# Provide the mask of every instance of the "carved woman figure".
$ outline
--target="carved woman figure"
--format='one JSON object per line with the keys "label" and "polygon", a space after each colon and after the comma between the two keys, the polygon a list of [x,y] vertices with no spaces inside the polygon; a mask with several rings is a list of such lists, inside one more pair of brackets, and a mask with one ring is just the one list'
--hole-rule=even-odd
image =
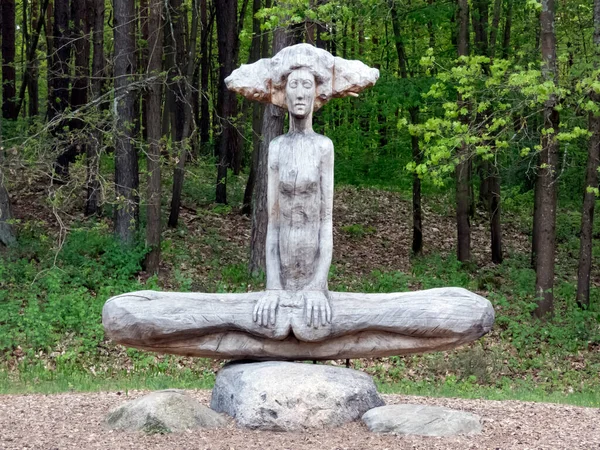
{"label": "carved woman figure", "polygon": [[178,293],[140,291],[109,298],[103,309],[103,323],[108,336],[123,344],[161,352],[227,358],[289,359],[326,359],[394,355],[451,348],[478,338],[489,331],[494,321],[494,311],[489,301],[462,288],[445,288],[406,293],[370,294],[328,291],[327,278],[332,256],[333,243],[332,226],[334,149],[331,140],[314,132],[312,126],[312,112],[334,97],[354,95],[376,82],[380,73],[358,61],[349,61],[307,44],[299,44],[284,49],[272,58],[241,66],[226,79],[227,87],[253,100],[272,103],[289,110],[289,132],[270,142],[268,160],[268,225],[266,247],[267,291],[238,294]]}
{"label": "carved woman figure", "polygon": [[312,126],[313,111],[335,96],[355,95],[363,89],[374,84],[379,76],[378,70],[370,68],[358,61],[348,61],[308,44],[298,44],[284,49],[271,59],[264,59],[254,64],[242,66],[226,80],[228,87],[251,99],[274,103],[287,109],[289,113],[289,132],[270,142],[268,160],[268,226],[266,242],[266,259],[267,293],[258,300],[253,313],[254,321],[265,327],[275,326],[277,309],[282,298],[304,308],[306,326],[317,328],[331,322],[332,312],[328,296],[327,279],[332,257],[333,243],[332,211],[333,207],[333,144],[330,139],[314,132]]}

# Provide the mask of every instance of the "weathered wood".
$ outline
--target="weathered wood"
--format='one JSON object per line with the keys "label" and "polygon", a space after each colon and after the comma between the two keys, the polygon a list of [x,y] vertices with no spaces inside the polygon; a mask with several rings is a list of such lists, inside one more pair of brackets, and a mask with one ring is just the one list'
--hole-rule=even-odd
{"label": "weathered wood", "polygon": [[494,321],[494,311],[489,301],[462,288],[439,288],[419,292],[376,294],[329,292],[332,314],[332,322],[317,328],[306,323],[305,303],[312,293],[278,291],[279,301],[276,324],[260,325],[269,321],[265,314],[257,323],[252,318],[257,301],[264,296],[264,292],[237,294],[168,293],[152,291],[141,291],[114,297],[107,302],[103,311],[103,322],[107,335],[115,341],[124,345],[160,352],[197,356],[222,358],[317,359],[372,357],[406,354],[449,349],[477,339],[489,331]]}
{"label": "weathered wood", "polygon": [[234,71],[226,81],[229,88],[250,98],[287,106],[290,117],[290,131],[270,142],[268,158],[267,194],[268,218],[266,245],[267,291],[242,294],[168,293],[141,291],[114,297],[107,302],[103,311],[103,323],[108,336],[125,345],[160,352],[222,358],[289,359],[319,359],[371,357],[448,349],[479,338],[490,330],[494,320],[494,310],[488,300],[461,288],[448,288],[410,293],[370,294],[328,292],[327,280],[333,249],[333,143],[327,137],[316,134],[312,128],[312,111],[334,97],[353,95],[376,82],[379,73],[358,61],[345,61],[305,43],[282,49],[273,59],[263,59]]}

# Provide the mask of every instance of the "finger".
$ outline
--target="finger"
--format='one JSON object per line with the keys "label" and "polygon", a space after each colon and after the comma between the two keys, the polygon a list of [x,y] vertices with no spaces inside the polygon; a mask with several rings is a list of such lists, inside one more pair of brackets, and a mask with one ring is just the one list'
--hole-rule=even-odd
{"label": "finger", "polygon": [[263,306],[261,317],[261,325],[266,327],[268,324],[268,308],[266,304]]}
{"label": "finger", "polygon": [[273,327],[276,323],[276,314],[278,305],[274,302],[271,306],[271,318],[270,322]]}
{"label": "finger", "polygon": [[312,312],[313,306],[311,301],[309,301],[307,302],[306,311],[306,322],[309,327],[312,323]]}
{"label": "finger", "polygon": [[310,313],[311,303],[309,299],[305,296],[304,295],[305,305],[305,321],[307,325],[310,325]]}
{"label": "finger", "polygon": [[321,325],[324,326],[327,324],[327,305],[324,305],[321,310],[320,312],[321,316],[320,315],[321,321]]}
{"label": "finger", "polygon": [[261,301],[259,299],[256,304],[253,311],[253,321],[256,322],[258,321],[258,317],[260,306]]}
{"label": "finger", "polygon": [[320,319],[321,313],[321,306],[316,306],[314,310],[313,327],[313,328],[317,329],[319,326]]}
{"label": "finger", "polygon": [[326,319],[327,323],[331,323],[332,317],[332,312],[331,308],[329,304],[329,302],[327,302],[326,305]]}

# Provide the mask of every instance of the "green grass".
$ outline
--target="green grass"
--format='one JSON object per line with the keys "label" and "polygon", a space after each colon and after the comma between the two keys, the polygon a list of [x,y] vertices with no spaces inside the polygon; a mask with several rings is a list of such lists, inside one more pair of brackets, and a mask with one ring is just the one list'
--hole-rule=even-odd
{"label": "green grass", "polygon": [[378,383],[378,391],[383,394],[397,394],[449,398],[496,400],[498,401],[511,400],[537,402],[565,404],[586,407],[600,407],[600,390],[588,389],[580,392],[566,393],[558,391],[548,392],[543,389],[535,387],[532,383],[521,383],[517,386],[501,388],[477,385],[469,382],[447,383],[406,382],[404,383]]}
{"label": "green grass", "polygon": [[76,367],[70,367],[66,369],[50,371],[39,367],[30,368],[26,371],[21,371],[16,375],[0,368],[0,394],[50,394],[68,392],[88,392],[142,390],[158,390],[170,388],[191,389],[211,389],[214,384],[214,372],[210,370],[194,370],[187,368],[168,373],[155,368],[148,370],[133,370],[129,372],[122,370],[94,375],[90,372],[86,372]]}
{"label": "green grass", "polygon": [[[133,390],[158,390],[170,388],[189,389],[211,389],[214,385],[214,373],[208,370],[200,371],[185,369],[170,374],[154,370],[135,372],[118,371],[109,375],[94,375],[88,372],[59,370],[51,372],[42,370],[23,372],[17,377],[9,377],[6,371],[0,371],[0,394],[52,394],[68,392],[93,392],[116,391],[125,392]],[[392,382],[377,382],[379,392],[383,394],[392,394],[469,399],[502,400],[512,400],[566,404],[585,407],[600,407],[600,391],[592,389],[569,393],[561,392],[548,392],[541,388],[535,386],[532,382],[524,381],[512,386],[494,387],[479,385],[469,380],[459,381],[450,376],[445,382],[412,381]]]}

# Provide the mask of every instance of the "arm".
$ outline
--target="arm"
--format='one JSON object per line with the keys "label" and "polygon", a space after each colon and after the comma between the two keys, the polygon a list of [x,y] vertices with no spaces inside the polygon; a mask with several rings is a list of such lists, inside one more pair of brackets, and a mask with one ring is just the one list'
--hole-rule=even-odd
{"label": "arm", "polygon": [[267,174],[267,211],[268,217],[267,232],[265,248],[267,290],[282,290],[280,274],[279,235],[279,192],[278,188],[279,180],[279,145],[278,140],[273,140],[269,146]]}
{"label": "arm", "polygon": [[333,193],[334,187],[333,183],[334,175],[333,171],[334,163],[334,157],[333,144],[328,138],[321,157],[320,166],[321,179],[320,180],[321,194],[319,240],[319,255],[313,281],[308,289],[326,291],[329,269],[331,264],[333,249]]}
{"label": "arm", "polygon": [[278,189],[279,179],[279,170],[278,163],[279,145],[276,139],[269,144],[267,171],[267,213],[268,217],[267,226],[267,233],[265,246],[266,284],[267,292],[256,303],[253,312],[253,321],[259,323],[264,327],[275,326],[277,312],[279,304],[279,294],[282,289],[280,273],[279,234],[279,193]]}

